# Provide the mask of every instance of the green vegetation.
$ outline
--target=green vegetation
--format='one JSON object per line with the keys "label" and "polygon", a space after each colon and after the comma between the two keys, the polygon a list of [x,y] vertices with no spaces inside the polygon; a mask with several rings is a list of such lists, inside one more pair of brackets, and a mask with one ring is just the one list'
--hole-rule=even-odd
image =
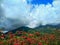
{"label": "green vegetation", "polygon": [[14,32],[16,33],[10,32],[6,33],[8,34],[2,34],[1,32],[0,37],[0,45],[60,45],[60,29],[48,27],[47,28],[45,27],[46,28],[41,27],[43,28],[30,29],[26,30],[28,31],[22,30],[24,31],[20,31],[18,30]]}

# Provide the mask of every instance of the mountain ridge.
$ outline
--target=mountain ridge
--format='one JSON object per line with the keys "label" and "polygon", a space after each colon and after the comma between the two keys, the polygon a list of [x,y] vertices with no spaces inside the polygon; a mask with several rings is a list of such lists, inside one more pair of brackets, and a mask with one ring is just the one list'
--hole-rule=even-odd
{"label": "mountain ridge", "polygon": [[47,24],[49,25],[40,25],[40,26],[35,28],[31,28],[23,26],[13,30],[8,31],[7,33],[10,32],[16,33],[14,32],[18,31],[26,31],[27,32],[29,30],[42,28],[47,28],[48,27],[53,28],[60,29],[60,24],[56,25],[51,25]]}

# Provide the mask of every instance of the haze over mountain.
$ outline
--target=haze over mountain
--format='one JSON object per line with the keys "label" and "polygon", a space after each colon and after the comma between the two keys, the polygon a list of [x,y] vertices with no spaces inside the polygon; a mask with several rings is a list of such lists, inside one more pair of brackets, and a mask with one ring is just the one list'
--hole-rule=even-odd
{"label": "haze over mountain", "polygon": [[44,25],[48,24],[55,25],[60,24],[60,0],[42,0],[44,1],[40,0],[0,0],[0,29],[7,31],[8,29],[8,31],[11,30],[15,29],[19,27],[24,26],[31,28],[34,28],[40,26],[40,24]]}

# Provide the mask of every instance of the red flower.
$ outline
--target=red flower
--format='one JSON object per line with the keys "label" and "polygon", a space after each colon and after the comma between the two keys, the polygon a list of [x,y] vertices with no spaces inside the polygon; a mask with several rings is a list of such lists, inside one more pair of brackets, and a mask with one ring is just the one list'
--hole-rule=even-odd
{"label": "red flower", "polygon": [[28,34],[25,32],[23,32],[23,34]]}
{"label": "red flower", "polygon": [[29,42],[33,41],[32,40],[32,39],[28,37],[27,40]]}
{"label": "red flower", "polygon": [[13,44],[13,39],[9,39],[8,41],[7,39],[7,43],[11,44],[12,42]]}
{"label": "red flower", "polygon": [[43,37],[42,40],[46,40],[45,41],[49,39],[47,37]]}
{"label": "red flower", "polygon": [[40,36],[40,33],[38,32],[34,33],[38,36]]}
{"label": "red flower", "polygon": [[29,36],[33,37],[34,35],[33,34],[29,34]]}
{"label": "red flower", "polygon": [[26,39],[27,37],[26,36],[22,36],[22,38]]}
{"label": "red flower", "polygon": [[46,35],[42,35],[44,36],[40,37],[40,41],[41,40],[47,41],[48,40],[48,36]]}
{"label": "red flower", "polygon": [[3,42],[0,42],[0,45],[3,45]]}
{"label": "red flower", "polygon": [[48,37],[52,40],[56,39],[55,38],[55,35],[52,34]]}
{"label": "red flower", "polygon": [[23,41],[22,40],[21,45],[25,45],[25,42]]}
{"label": "red flower", "polygon": [[13,41],[16,42],[17,42],[17,38],[14,38]]}
{"label": "red flower", "polygon": [[43,45],[42,42],[39,42],[38,45]]}
{"label": "red flower", "polygon": [[20,43],[15,43],[12,45],[20,45]]}
{"label": "red flower", "polygon": [[9,37],[12,38],[16,35],[14,34],[10,34]]}
{"label": "red flower", "polygon": [[35,44],[37,42],[35,40],[31,40],[30,43],[31,44]]}
{"label": "red flower", "polygon": [[1,34],[1,39],[4,39],[5,37],[5,35],[3,34]]}
{"label": "red flower", "polygon": [[49,43],[48,39],[46,42],[45,40],[46,44],[50,44]]}

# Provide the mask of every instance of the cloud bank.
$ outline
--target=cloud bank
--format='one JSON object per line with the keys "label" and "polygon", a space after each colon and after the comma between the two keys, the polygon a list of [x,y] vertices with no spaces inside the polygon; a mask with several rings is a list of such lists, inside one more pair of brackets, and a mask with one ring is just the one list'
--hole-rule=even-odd
{"label": "cloud bank", "polygon": [[[26,26],[31,28],[34,28],[40,25],[41,23],[42,25],[46,25],[46,24],[57,24],[60,23],[60,9],[59,8],[60,8],[60,0],[55,0],[53,1],[52,5],[48,3],[47,5],[41,4],[40,5],[33,5],[33,4],[29,4],[27,3],[27,0],[4,0],[1,2],[0,6],[2,9],[3,10],[3,13],[4,13],[2,17],[4,17],[4,18],[2,18],[3,20],[0,21],[0,27],[5,27],[6,31],[7,29],[12,29],[12,28],[15,28],[20,26]],[[0,16],[1,16],[1,13],[0,13]],[[33,7],[34,6],[34,8]],[[3,22],[1,23],[1,22]],[[18,25],[20,25],[18,26]],[[13,21],[13,22],[12,21]],[[16,25],[17,25],[17,26]],[[15,27],[16,26],[16,27]]]}
{"label": "cloud bank", "polygon": [[49,24],[56,24],[60,23],[60,12],[59,14],[60,10],[59,7],[60,9],[60,2],[59,4],[60,0],[54,0],[52,4],[52,5],[48,3],[47,5],[42,4],[40,5],[35,5],[35,7],[32,11],[31,13],[30,11],[30,15],[33,19],[33,22],[32,20],[28,26],[28,27],[32,27],[30,28],[34,27],[33,28],[40,25],[40,24],[44,25]]}

